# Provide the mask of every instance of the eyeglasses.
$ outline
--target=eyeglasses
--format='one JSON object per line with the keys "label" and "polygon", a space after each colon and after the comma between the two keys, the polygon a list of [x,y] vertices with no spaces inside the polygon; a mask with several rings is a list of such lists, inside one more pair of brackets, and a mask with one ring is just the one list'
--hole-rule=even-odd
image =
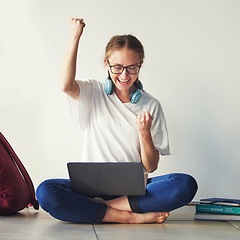
{"label": "eyeglasses", "polygon": [[110,65],[109,61],[107,60],[109,66],[112,73],[115,74],[121,74],[124,70],[125,68],[127,72],[127,73],[132,74],[137,74],[140,70],[141,66],[139,65],[130,65],[125,67],[119,64],[114,65]]}

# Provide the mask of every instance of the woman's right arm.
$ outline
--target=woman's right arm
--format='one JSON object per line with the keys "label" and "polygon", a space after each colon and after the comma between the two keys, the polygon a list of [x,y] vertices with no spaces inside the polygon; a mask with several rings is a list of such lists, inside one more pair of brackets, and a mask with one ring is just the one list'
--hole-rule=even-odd
{"label": "woman's right arm", "polygon": [[60,89],[74,99],[78,99],[80,94],[80,89],[75,79],[76,71],[77,54],[78,50],[79,41],[84,29],[85,25],[85,23],[83,19],[78,19],[72,18],[70,21],[71,34],[70,35],[67,51],[64,61],[62,71],[61,84]]}

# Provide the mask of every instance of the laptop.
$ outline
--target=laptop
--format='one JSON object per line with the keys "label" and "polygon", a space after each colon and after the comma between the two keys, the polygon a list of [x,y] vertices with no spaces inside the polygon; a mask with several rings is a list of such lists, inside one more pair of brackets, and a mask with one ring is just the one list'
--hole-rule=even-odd
{"label": "laptop", "polygon": [[143,166],[141,162],[108,162],[104,163],[94,162],[69,162],[67,165],[72,190],[80,194],[88,196],[99,196],[110,195],[114,196],[129,195],[145,195],[145,186]]}

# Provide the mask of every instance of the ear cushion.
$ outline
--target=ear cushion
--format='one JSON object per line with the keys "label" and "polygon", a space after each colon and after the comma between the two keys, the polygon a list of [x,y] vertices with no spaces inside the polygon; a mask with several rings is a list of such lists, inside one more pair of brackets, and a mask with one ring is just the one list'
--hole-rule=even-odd
{"label": "ear cushion", "polygon": [[136,89],[131,93],[130,98],[131,103],[136,104],[140,99],[142,95],[142,90],[140,89]]}
{"label": "ear cushion", "polygon": [[141,81],[139,80],[138,79],[139,85],[138,89],[139,88],[141,90],[143,90],[143,85]]}
{"label": "ear cushion", "polygon": [[104,90],[107,95],[111,95],[113,91],[113,83],[111,79],[107,78],[105,81],[104,86]]}
{"label": "ear cushion", "polygon": [[138,82],[138,89],[136,89],[131,93],[130,98],[131,103],[136,104],[138,101],[139,103],[139,101],[142,96],[143,85],[139,79]]}

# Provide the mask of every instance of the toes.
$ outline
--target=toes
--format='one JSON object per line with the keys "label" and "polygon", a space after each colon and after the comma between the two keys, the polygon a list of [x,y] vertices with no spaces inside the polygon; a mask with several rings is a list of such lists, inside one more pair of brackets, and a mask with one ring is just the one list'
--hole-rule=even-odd
{"label": "toes", "polygon": [[158,223],[162,223],[166,221],[170,214],[167,212],[164,212],[160,213],[160,214],[157,221]]}
{"label": "toes", "polygon": [[170,214],[168,213],[170,212],[163,212],[162,211],[161,216],[167,217],[165,218],[168,218]]}
{"label": "toes", "polygon": [[164,223],[167,219],[167,217],[160,216],[162,217],[158,217],[157,223]]}

